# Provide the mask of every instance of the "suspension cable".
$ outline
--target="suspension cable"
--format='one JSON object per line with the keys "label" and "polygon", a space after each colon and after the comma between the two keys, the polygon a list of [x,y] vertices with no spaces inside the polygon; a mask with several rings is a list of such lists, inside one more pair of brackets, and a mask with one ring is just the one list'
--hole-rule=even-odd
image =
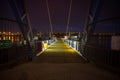
{"label": "suspension cable", "polygon": [[53,33],[53,27],[51,18],[50,13],[49,5],[48,4],[48,0],[46,0],[47,9],[48,13],[49,20],[51,31],[52,35]]}
{"label": "suspension cable", "polygon": [[72,3],[72,0],[70,0],[70,4],[68,16],[67,23],[66,35],[66,37],[69,29],[70,18],[71,12]]}

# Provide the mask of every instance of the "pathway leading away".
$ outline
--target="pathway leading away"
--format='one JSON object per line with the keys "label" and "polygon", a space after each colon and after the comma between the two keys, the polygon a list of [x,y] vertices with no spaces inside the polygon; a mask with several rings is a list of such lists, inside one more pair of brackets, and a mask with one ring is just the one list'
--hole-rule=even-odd
{"label": "pathway leading away", "polygon": [[51,46],[38,57],[35,61],[35,62],[42,63],[83,63],[86,61],[84,60],[83,60],[81,56],[76,52],[74,51],[76,50],[74,50],[61,40],[58,40],[55,44]]}
{"label": "pathway leading away", "polygon": [[98,68],[94,65],[90,63],[86,63],[81,56],[70,47],[61,40],[59,40],[51,46],[49,48],[36,58],[33,61],[19,65],[10,69],[4,70],[3,69],[0,73],[0,80],[120,80],[120,78],[119,76],[112,73],[108,72],[105,70]]}

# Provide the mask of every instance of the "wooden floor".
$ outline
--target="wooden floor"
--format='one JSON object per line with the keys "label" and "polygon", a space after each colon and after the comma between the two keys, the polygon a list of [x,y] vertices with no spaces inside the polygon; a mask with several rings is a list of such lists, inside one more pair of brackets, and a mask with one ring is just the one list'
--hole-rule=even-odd
{"label": "wooden floor", "polygon": [[63,41],[61,40],[59,40],[56,42],[45,51],[40,55],[36,58],[38,59],[36,59],[32,62],[45,63],[82,63],[86,61],[84,60],[83,59],[75,50],[74,50]]}
{"label": "wooden floor", "polygon": [[60,40],[59,39],[56,43],[51,46],[44,52],[40,55],[38,57],[34,58],[34,60],[17,66],[12,68],[0,71],[0,80],[120,80],[120,76],[117,75],[109,72],[105,70],[101,69],[94,65],[90,63],[85,63],[85,62],[82,58],[82,57],[77,54],[74,50],[62,41]]}

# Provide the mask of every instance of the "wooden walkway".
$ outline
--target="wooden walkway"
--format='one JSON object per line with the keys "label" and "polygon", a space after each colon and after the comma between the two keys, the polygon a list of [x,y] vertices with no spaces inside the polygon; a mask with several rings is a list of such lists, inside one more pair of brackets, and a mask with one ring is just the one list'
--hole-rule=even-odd
{"label": "wooden walkway", "polygon": [[79,54],[77,53],[70,47],[62,41],[60,40],[59,39],[56,43],[49,47],[49,48],[36,58],[33,61],[22,64],[12,68],[1,71],[0,72],[0,80],[120,80],[120,77],[118,75],[108,72],[105,70],[98,68],[96,67],[98,66],[93,65],[90,63],[85,63],[85,62]]}
{"label": "wooden walkway", "polygon": [[86,61],[84,60],[83,59],[78,53],[65,43],[63,42],[65,41],[59,40],[56,42],[45,51],[40,55],[36,58],[38,59],[36,59],[32,62],[45,63],[82,63]]}

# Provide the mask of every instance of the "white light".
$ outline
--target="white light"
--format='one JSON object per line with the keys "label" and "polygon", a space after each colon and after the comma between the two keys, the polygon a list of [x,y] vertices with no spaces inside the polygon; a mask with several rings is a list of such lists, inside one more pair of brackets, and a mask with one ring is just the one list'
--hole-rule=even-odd
{"label": "white light", "polygon": [[64,36],[65,39],[68,39],[67,36]]}
{"label": "white light", "polygon": [[38,37],[36,36],[35,35],[34,40],[38,40]]}

